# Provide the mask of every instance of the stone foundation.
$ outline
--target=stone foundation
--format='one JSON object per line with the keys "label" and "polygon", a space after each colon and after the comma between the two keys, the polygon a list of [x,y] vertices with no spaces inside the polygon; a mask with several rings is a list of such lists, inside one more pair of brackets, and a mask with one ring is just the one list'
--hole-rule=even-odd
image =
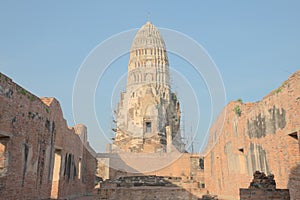
{"label": "stone foundation", "polygon": [[156,187],[146,186],[146,187],[124,188],[107,188],[99,189],[97,199],[102,200],[102,199],[111,200],[115,200],[122,199],[127,200],[131,199],[138,200],[145,200],[143,199],[152,200],[197,200],[200,198],[193,195],[188,191],[178,187]]}
{"label": "stone foundation", "polygon": [[240,189],[240,200],[290,200],[289,190],[287,189],[261,189],[253,188],[251,189]]}
{"label": "stone foundation", "polygon": [[129,199],[141,200],[148,199],[146,200],[159,199],[171,199],[180,199],[184,200],[186,199],[191,200],[198,199],[208,192],[204,189],[198,188],[193,185],[195,187],[183,187],[182,179],[179,177],[169,177],[150,175],[152,176],[130,176],[120,177],[115,180],[106,180],[100,184],[100,188],[97,195],[98,199],[109,199],[107,200],[122,199],[126,200]]}

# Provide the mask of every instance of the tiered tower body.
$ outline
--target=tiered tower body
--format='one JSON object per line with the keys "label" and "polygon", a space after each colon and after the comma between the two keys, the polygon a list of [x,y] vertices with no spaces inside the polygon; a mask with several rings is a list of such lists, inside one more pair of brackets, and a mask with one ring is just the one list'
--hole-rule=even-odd
{"label": "tiered tower body", "polygon": [[117,127],[112,150],[115,152],[125,151],[126,152],[143,152],[147,153],[179,151],[184,151],[184,146],[181,141],[180,128],[180,106],[176,96],[170,89],[170,82],[169,63],[165,43],[158,30],[152,23],[148,22],[136,33],[130,52],[130,57],[128,67],[128,73],[126,91],[121,94],[121,99],[118,105],[117,112]]}

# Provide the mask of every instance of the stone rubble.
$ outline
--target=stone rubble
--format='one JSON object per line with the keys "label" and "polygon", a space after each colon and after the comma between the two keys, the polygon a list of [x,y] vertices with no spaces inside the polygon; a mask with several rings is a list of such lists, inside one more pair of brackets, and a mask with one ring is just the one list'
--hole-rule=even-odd
{"label": "stone rubble", "polygon": [[276,183],[274,179],[274,175],[272,174],[268,175],[268,176],[263,172],[256,171],[253,176],[254,177],[251,183],[250,184],[249,188],[270,188],[275,189],[276,187]]}

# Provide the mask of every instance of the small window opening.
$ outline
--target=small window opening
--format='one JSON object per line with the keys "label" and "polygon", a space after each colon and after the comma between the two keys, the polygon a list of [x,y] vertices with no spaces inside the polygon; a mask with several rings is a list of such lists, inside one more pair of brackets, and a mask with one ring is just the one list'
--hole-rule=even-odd
{"label": "small window opening", "polygon": [[243,153],[244,153],[244,148],[239,148],[238,150]]}
{"label": "small window opening", "polygon": [[7,143],[9,139],[8,137],[0,137],[0,177],[5,176],[7,172],[8,164],[8,158]]}
{"label": "small window opening", "polygon": [[295,139],[298,140],[298,137],[297,132],[294,132],[288,135]]}
{"label": "small window opening", "polygon": [[25,143],[24,146],[24,157],[23,161],[22,174],[22,187],[24,187],[25,177],[27,169],[27,164],[29,151],[29,147],[27,143]]}
{"label": "small window opening", "polygon": [[78,179],[81,179],[81,158],[79,158],[78,167]]}
{"label": "small window opening", "polygon": [[200,158],[199,161],[199,166],[201,170],[204,170],[204,158]]}
{"label": "small window opening", "polygon": [[146,133],[151,133],[151,122],[146,122]]}

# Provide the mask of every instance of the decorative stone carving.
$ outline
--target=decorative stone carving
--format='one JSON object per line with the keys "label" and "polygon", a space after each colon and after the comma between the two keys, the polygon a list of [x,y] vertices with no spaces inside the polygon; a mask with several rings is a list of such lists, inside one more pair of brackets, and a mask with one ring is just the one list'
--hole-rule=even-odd
{"label": "decorative stone carving", "polygon": [[[126,92],[122,93],[122,97],[118,105],[116,112],[116,118],[117,124],[116,135],[114,139],[113,152],[144,152],[148,153],[177,151],[184,152],[184,145],[181,140],[180,129],[180,107],[177,98],[170,98],[176,96],[170,89],[170,78],[168,60],[165,43],[158,30],[152,23],[148,22],[137,32],[133,42],[130,53],[130,58],[128,66],[128,77],[127,81]],[[167,136],[172,138],[166,138],[166,127],[169,126],[172,133]]]}

